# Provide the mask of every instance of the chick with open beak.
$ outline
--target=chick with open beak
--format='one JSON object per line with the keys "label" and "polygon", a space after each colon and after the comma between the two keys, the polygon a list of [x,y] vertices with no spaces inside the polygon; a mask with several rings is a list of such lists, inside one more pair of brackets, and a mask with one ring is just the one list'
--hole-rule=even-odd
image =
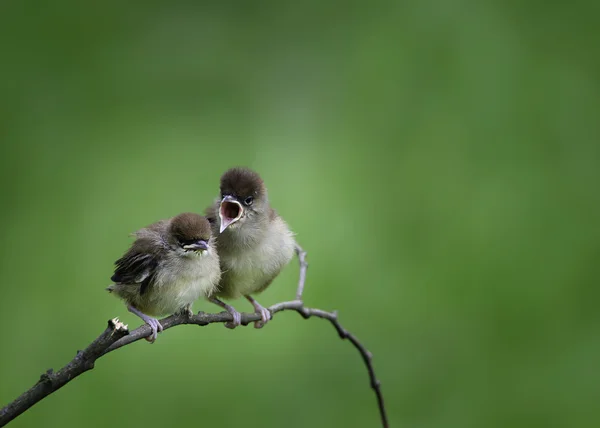
{"label": "chick with open beak", "polygon": [[240,202],[230,195],[225,195],[222,200],[220,204],[219,212],[220,224],[220,228],[219,233],[223,233],[226,228],[234,224],[243,217],[244,213],[244,208]]}
{"label": "chick with open beak", "polygon": [[257,173],[247,168],[232,168],[224,173],[220,181],[221,196],[207,211],[207,217],[211,223],[214,234],[218,235],[217,241],[221,270],[221,279],[216,296],[210,300],[226,309],[233,317],[233,322],[226,324],[227,328],[234,328],[241,323],[241,315],[231,306],[216,298],[234,299],[243,296],[247,298],[261,316],[261,320],[255,323],[255,328],[260,328],[271,319],[270,311],[259,304],[251,295],[265,290],[293,256],[296,244],[291,231],[286,223],[270,206],[267,191],[263,181]]}

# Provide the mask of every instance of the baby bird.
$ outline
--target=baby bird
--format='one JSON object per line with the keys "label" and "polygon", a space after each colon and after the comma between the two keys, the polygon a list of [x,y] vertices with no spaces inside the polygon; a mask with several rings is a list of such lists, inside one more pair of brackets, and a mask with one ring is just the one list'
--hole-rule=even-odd
{"label": "baby bird", "polygon": [[215,246],[215,238],[211,236],[210,224],[206,218],[194,213],[184,213],[170,219],[159,221],[136,232],[136,239],[126,253],[115,262],[116,268],[111,280],[115,282],[106,289],[124,300],[129,311],[140,317],[153,331],[147,340],[154,342],[162,328],[160,322],[154,317],[172,314],[182,310],[191,315],[191,304],[201,296],[208,298],[216,291],[220,277],[219,259]]}
{"label": "baby bird", "polygon": [[[231,168],[222,175],[220,183],[221,196],[207,211],[207,217],[211,223],[213,234],[218,235],[217,244],[220,260],[222,274],[216,296],[231,299],[246,297],[255,308],[255,312],[261,315],[261,321],[255,322],[255,327],[260,328],[272,318],[270,312],[259,304],[251,295],[265,290],[294,255],[296,244],[293,234],[285,222],[270,205],[266,188],[263,181],[257,173],[247,168]],[[225,325],[229,328],[234,328],[241,324],[241,315],[231,306],[214,297],[210,301],[226,309],[233,317],[233,322]]]}

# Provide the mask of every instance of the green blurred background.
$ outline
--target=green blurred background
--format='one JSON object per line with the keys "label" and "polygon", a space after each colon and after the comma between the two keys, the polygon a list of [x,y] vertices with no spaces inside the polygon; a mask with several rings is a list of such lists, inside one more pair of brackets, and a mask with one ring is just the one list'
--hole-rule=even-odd
{"label": "green blurred background", "polygon": [[[600,420],[600,321],[598,288],[600,245],[600,68],[597,2],[438,1],[402,2],[155,2],[135,3],[27,2],[8,0],[0,5],[0,167],[1,189],[0,405],[29,388],[47,368],[59,369],[103,330],[107,319],[119,316],[133,328],[141,323],[105,290],[115,261],[131,242],[127,234],[156,220],[189,210],[202,211],[218,193],[218,177],[229,166],[248,165],[263,174],[274,205],[293,228],[311,261],[305,295],[307,305],[340,312],[341,321],[371,349],[393,427],[592,427]],[[13,421],[13,427],[140,426],[376,427],[379,422],[375,399],[359,354],[325,322],[283,313],[264,330],[182,327],[167,331],[153,346],[140,342],[100,359],[95,368]],[[258,300],[266,305],[294,297],[298,269],[295,260]],[[197,302],[195,310],[218,311],[213,305]],[[248,302],[236,301],[237,308],[250,311]]]}

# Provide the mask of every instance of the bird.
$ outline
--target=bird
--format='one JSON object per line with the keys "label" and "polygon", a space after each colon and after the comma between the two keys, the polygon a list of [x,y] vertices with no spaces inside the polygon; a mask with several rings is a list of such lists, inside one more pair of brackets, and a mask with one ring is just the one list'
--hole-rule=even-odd
{"label": "bird", "polygon": [[110,280],[114,283],[106,289],[124,300],[129,311],[138,316],[151,327],[152,333],[146,340],[153,343],[163,328],[159,321],[153,317],[173,314],[179,312],[192,316],[191,306],[200,296],[208,298],[215,293],[221,276],[219,260],[215,241],[208,219],[195,213],[183,213],[169,219],[159,221],[139,230],[133,234],[136,238],[124,255],[115,262],[115,271]]}
{"label": "bird", "polygon": [[221,276],[217,292],[209,300],[227,310],[233,316],[233,321],[224,325],[229,328],[235,328],[241,324],[241,314],[232,306],[219,299],[236,299],[243,296],[252,304],[256,312],[261,316],[261,320],[255,322],[255,328],[262,328],[271,318],[270,312],[256,301],[251,295],[264,291],[291,260],[297,246],[293,233],[287,224],[270,205],[266,186],[258,173],[245,167],[237,167],[227,170],[220,178],[220,195],[206,211],[206,215],[211,225],[213,234],[217,235],[217,248],[220,260]]}

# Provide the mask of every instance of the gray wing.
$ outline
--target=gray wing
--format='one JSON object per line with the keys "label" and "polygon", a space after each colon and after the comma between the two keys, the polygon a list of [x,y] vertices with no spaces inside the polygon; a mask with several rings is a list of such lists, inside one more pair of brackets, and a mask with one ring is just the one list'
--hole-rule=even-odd
{"label": "gray wing", "polygon": [[138,240],[134,244],[123,256],[115,262],[115,271],[111,279],[114,283],[121,284],[140,284],[140,294],[144,294],[154,281],[158,264],[158,258],[156,252],[151,251]]}

